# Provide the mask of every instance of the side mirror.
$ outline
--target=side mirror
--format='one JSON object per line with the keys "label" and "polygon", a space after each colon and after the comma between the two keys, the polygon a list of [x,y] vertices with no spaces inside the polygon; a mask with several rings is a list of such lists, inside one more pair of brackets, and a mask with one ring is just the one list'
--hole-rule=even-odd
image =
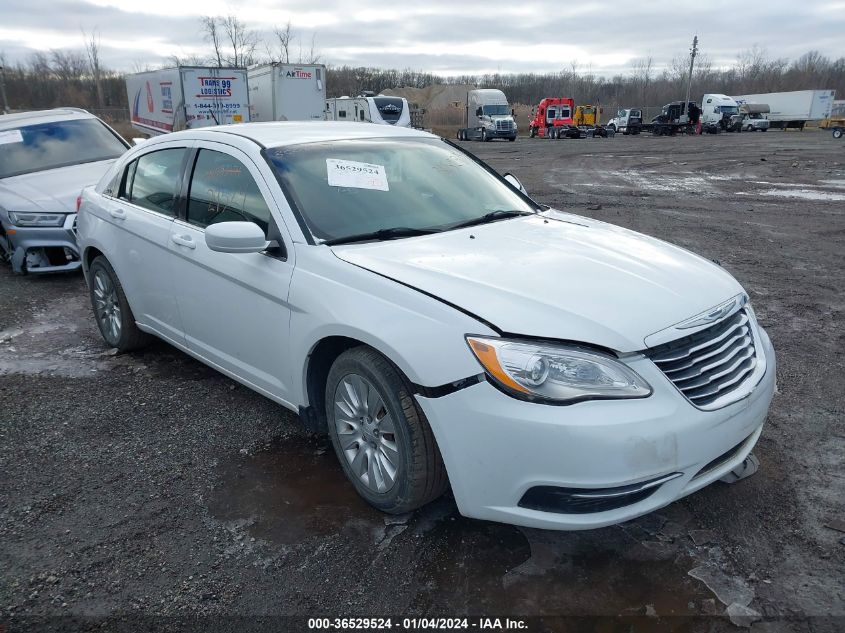
{"label": "side mirror", "polygon": [[209,225],[205,231],[205,241],[209,249],[216,252],[231,253],[254,253],[266,250],[269,244],[261,228],[253,222],[239,221],[223,222]]}
{"label": "side mirror", "polygon": [[131,142],[132,146],[136,146],[141,144],[147,140],[149,140],[148,139],[141,137],[132,137]]}
{"label": "side mirror", "polygon": [[505,173],[503,178],[522,193],[527,195],[527,192],[523,186],[521,182],[517,177],[510,173]]}

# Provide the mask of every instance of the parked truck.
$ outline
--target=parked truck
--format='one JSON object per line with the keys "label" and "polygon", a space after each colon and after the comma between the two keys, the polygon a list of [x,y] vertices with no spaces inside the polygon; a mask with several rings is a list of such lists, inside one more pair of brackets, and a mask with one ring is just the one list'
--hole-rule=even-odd
{"label": "parked truck", "polygon": [[732,126],[738,127],[741,131],[759,131],[766,132],[770,126],[770,122],[766,117],[770,111],[768,104],[756,104],[744,103],[739,105],[739,114],[732,117],[731,122]]}
{"label": "parked truck", "polygon": [[704,130],[712,133],[741,131],[741,126],[733,117],[739,116],[739,105],[735,99],[723,94],[705,94],[702,98],[700,120]]}
{"label": "parked truck", "polygon": [[324,118],[331,121],[369,122],[374,124],[393,125],[400,127],[411,127],[410,109],[407,100],[401,97],[377,95],[373,97],[371,93],[353,97],[342,97],[326,99],[325,103]]}
{"label": "parked truck", "polygon": [[830,116],[835,94],[835,90],[805,90],[797,91],[773,93],[740,95],[732,97],[738,104],[749,103],[767,104],[771,110],[767,116],[771,128],[790,129],[803,129],[806,123],[812,121],[821,121]]}
{"label": "parked truck", "polygon": [[695,132],[702,111],[695,102],[674,101],[662,107],[661,114],[653,118],[650,127],[653,135],[674,135],[678,133],[691,134]]}
{"label": "parked truck", "polygon": [[534,111],[532,119],[529,124],[529,137],[538,136],[542,138],[558,138],[562,129],[574,126],[574,112],[575,108],[574,99],[566,97],[552,97],[542,99]]}
{"label": "parked truck", "polygon": [[619,109],[615,117],[609,120],[607,124],[607,129],[627,135],[630,134],[636,135],[643,131],[644,125],[642,115],[642,110],[638,108],[627,108],[623,109]]}
{"label": "parked truck", "polygon": [[242,68],[178,67],[127,75],[126,86],[132,126],[145,134],[158,135],[178,130],[244,122],[250,122],[247,70]]}
{"label": "parked truck", "polygon": [[324,104],[326,96],[326,69],[324,65],[299,65],[276,63],[248,68],[250,120],[255,121],[287,121],[324,120]]}
{"label": "parked truck", "polygon": [[475,89],[467,92],[465,111],[465,127],[459,129],[457,135],[459,140],[473,140],[490,141],[496,138],[500,138],[515,142],[518,131],[517,125],[506,97],[502,91],[495,89]]}
{"label": "parked truck", "polygon": [[602,108],[596,105],[588,104],[576,106],[573,119],[574,125],[583,135],[589,138],[604,138],[615,135],[615,131],[601,125],[600,121]]}

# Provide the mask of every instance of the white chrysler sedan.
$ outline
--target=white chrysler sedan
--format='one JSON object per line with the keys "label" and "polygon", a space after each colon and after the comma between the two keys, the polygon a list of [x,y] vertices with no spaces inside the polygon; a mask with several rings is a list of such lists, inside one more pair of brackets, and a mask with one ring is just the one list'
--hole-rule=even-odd
{"label": "white chrysler sedan", "polygon": [[540,528],[580,529],[604,526],[645,514],[737,471],[759,438],[775,387],[775,354],[739,283],[719,266],[678,247],[612,225],[547,208],[532,201],[512,175],[503,176],[446,140],[416,130],[360,124],[324,123],[260,123],[174,133],[155,138],[126,153],[96,187],[84,190],[78,222],[83,265],[98,326],[108,344],[123,351],[137,348],[152,334],[299,414],[310,429],[328,432],[346,475],[361,497],[384,512],[401,513],[420,507],[451,488],[462,515]]}

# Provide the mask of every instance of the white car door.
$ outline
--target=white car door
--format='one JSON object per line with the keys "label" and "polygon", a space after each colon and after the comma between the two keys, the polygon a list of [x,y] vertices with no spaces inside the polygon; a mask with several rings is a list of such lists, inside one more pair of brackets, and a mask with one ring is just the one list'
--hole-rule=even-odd
{"label": "white car door", "polygon": [[103,208],[97,212],[111,225],[109,236],[103,236],[103,241],[113,245],[112,251],[105,253],[117,274],[132,308],[136,321],[151,328],[164,338],[179,343],[184,343],[183,332],[172,283],[172,251],[169,247],[171,228],[181,203],[179,196],[182,186],[183,172],[190,153],[186,142],[156,145],[154,150],[140,155],[125,167],[113,197],[103,196]]}
{"label": "white car door", "polygon": [[[185,216],[175,219],[170,234],[170,248],[176,257],[173,280],[188,347],[203,358],[278,400],[287,402],[290,394],[290,369],[288,361],[288,340],[290,317],[288,294],[294,265],[292,244],[277,213],[275,218],[270,210],[275,204],[271,191],[256,165],[246,154],[230,146],[211,142],[198,142],[191,170]],[[207,247],[204,236],[206,226],[219,221],[255,221],[270,239],[281,238],[280,248],[260,253],[238,254],[215,252]]]}

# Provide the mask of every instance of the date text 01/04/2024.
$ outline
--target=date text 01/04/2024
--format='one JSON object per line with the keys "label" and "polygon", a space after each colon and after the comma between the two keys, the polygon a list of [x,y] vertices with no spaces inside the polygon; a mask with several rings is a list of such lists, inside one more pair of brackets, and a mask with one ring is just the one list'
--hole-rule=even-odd
{"label": "date text 01/04/2024", "polygon": [[308,628],[314,630],[404,630],[408,631],[421,630],[527,630],[528,626],[525,620],[519,619],[489,617],[467,618],[458,618],[417,617],[413,618],[308,618]]}

